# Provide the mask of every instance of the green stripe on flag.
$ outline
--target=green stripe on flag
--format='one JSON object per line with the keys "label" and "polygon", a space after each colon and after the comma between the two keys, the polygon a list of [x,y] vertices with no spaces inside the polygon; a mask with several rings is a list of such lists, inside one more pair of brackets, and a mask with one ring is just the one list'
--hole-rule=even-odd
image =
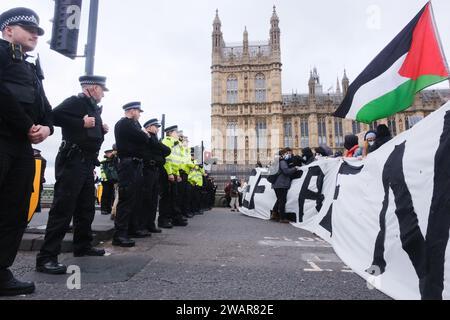
{"label": "green stripe on flag", "polygon": [[376,120],[386,118],[396,113],[404,110],[411,106],[414,101],[416,93],[427,87],[448,79],[445,77],[430,75],[419,76],[418,80],[411,80],[407,81],[392,91],[374,100],[362,107],[357,114],[356,119],[358,121],[366,123],[370,123]]}

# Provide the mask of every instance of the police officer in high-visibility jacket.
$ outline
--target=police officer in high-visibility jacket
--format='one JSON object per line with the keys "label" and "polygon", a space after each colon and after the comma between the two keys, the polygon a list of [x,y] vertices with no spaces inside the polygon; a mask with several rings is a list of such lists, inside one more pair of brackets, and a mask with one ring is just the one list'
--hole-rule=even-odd
{"label": "police officer in high-visibility jacket", "polygon": [[190,172],[194,166],[191,160],[190,149],[188,145],[189,141],[187,136],[180,135],[180,144],[181,142],[180,154],[182,162],[181,162],[179,170],[181,180],[178,184],[178,193],[177,197],[178,205],[181,211],[183,216],[187,218],[192,218],[193,216],[190,204],[191,202],[191,187],[188,181],[188,176]]}
{"label": "police officer in high-visibility jacket", "polygon": [[200,167],[195,162],[195,160],[193,160],[194,166],[190,172],[188,179],[192,187],[191,204],[191,209],[195,216],[196,215],[202,214],[202,213],[200,209],[200,204],[201,194],[200,194],[203,183],[202,172],[200,171]]}
{"label": "police officer in high-visibility jacket", "polygon": [[179,169],[182,162],[181,147],[178,135],[178,126],[171,126],[165,129],[166,135],[162,142],[165,145],[171,149],[170,155],[166,157],[166,162],[164,165],[164,170],[162,170],[160,180],[160,201],[158,223],[159,227],[164,228],[171,228],[174,226],[186,226],[187,222],[183,217],[180,209],[177,204],[177,183],[181,181],[181,177],[179,175]]}

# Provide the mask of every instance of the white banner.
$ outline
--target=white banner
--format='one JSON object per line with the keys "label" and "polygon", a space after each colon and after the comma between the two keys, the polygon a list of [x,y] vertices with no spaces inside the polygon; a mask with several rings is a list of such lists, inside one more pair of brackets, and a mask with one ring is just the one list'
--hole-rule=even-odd
{"label": "white banner", "polygon": [[[358,274],[384,293],[396,299],[450,299],[450,253],[447,245],[449,237],[450,219],[450,111],[450,102],[407,131],[403,132],[361,161],[353,159],[322,159],[302,168],[302,177],[293,180],[287,197],[286,212],[291,212],[295,219],[292,225],[315,233],[331,244],[339,257]],[[249,184],[243,198],[241,212],[249,216],[268,220],[277,198],[267,179],[267,169],[255,169],[249,179]]]}

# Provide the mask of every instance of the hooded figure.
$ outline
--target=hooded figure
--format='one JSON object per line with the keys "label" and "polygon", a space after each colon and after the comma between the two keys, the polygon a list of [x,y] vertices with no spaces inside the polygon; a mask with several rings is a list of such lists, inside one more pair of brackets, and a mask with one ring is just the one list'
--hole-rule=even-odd
{"label": "hooded figure", "polygon": [[312,151],[309,147],[307,147],[302,149],[302,160],[305,165],[307,165],[311,163],[315,160],[314,155]]}
{"label": "hooded figure", "polygon": [[356,135],[352,134],[348,135],[346,135],[344,141],[344,146],[346,150],[344,154],[345,157],[354,157],[354,155],[359,148],[358,142],[358,138]]}
{"label": "hooded figure", "polygon": [[385,124],[381,124],[377,126],[376,137],[374,145],[369,148],[369,152],[372,152],[376,150],[380,147],[387,142],[392,139],[392,137],[389,129]]}
{"label": "hooded figure", "polygon": [[319,156],[327,157],[332,155],[332,151],[329,147],[325,145],[318,146],[320,147],[315,148],[316,155],[321,155]]}

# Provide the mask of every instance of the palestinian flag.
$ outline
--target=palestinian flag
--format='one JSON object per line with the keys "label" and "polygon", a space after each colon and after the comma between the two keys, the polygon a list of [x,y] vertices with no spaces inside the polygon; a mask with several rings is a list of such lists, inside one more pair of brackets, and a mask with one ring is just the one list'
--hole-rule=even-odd
{"label": "palestinian flag", "polygon": [[429,1],[416,16],[382,51],[351,84],[341,104],[335,112],[334,116],[343,118],[354,119],[361,122],[370,123],[375,120],[384,118],[408,108],[413,103],[416,93],[427,87],[448,79],[449,71],[434,22],[431,4]]}

